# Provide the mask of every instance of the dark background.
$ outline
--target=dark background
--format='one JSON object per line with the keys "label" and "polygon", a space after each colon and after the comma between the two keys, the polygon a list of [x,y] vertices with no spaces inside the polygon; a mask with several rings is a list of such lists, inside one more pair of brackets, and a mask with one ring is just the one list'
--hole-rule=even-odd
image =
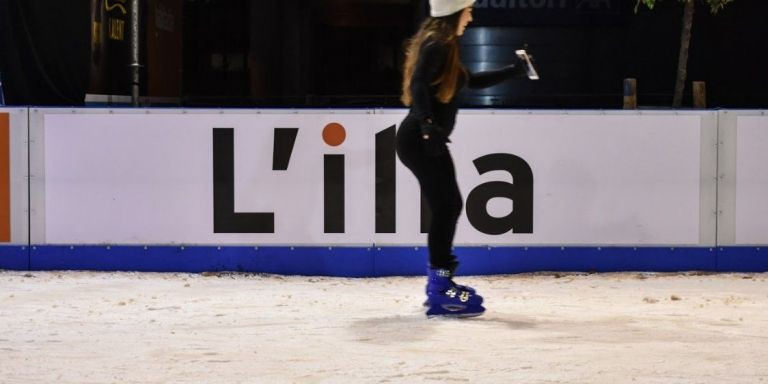
{"label": "dark background", "polygon": [[[153,96],[163,96],[164,103],[194,107],[398,107],[403,44],[427,14],[427,0],[175,0],[180,4],[173,24],[178,30],[181,56],[170,67],[142,69],[142,105],[154,105]],[[474,21],[461,41],[463,61],[471,71],[507,64],[517,48],[527,45],[536,58],[542,80],[515,79],[490,89],[462,93],[464,107],[554,108],[622,108],[622,79],[637,78],[641,106],[664,107],[671,105],[676,69],[683,6],[676,0],[663,0],[653,12],[643,8],[635,15],[634,0],[478,0]],[[0,0],[0,65],[7,105],[83,105],[86,93],[129,94],[128,63],[113,63],[112,83],[123,89],[98,90],[90,83],[92,0]],[[696,7],[684,107],[691,105],[690,80],[707,81],[708,107],[768,108],[768,54],[766,48],[768,0],[737,0],[715,16],[700,4]],[[143,25],[152,22],[152,10],[165,0],[142,0]],[[177,79],[164,95],[152,95],[147,84],[161,84],[169,78]],[[152,59],[152,66],[160,66],[162,60]],[[161,9],[173,13],[173,5]]]}

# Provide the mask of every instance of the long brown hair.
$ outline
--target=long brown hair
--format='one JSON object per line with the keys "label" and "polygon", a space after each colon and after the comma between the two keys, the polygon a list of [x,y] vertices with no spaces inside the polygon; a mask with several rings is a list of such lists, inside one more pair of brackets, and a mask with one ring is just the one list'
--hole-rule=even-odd
{"label": "long brown hair", "polygon": [[459,76],[465,70],[459,59],[459,51],[456,33],[460,17],[462,12],[457,12],[451,15],[437,18],[429,17],[424,21],[415,35],[406,42],[401,101],[408,107],[413,103],[410,87],[415,65],[419,56],[419,50],[427,39],[435,40],[439,44],[445,44],[448,49],[448,56],[442,74],[431,85],[439,85],[436,96],[439,101],[447,103],[454,97]]}

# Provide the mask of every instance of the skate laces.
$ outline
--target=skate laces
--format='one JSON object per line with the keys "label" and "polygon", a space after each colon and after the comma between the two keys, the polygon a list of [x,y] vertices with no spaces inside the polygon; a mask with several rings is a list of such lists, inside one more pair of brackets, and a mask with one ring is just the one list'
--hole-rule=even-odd
{"label": "skate laces", "polygon": [[455,298],[458,296],[459,301],[462,302],[466,302],[470,300],[471,294],[469,291],[459,289],[457,286],[454,286],[445,291],[445,295],[451,298]]}
{"label": "skate laces", "polygon": [[457,288],[458,290],[465,291],[470,291],[469,287],[467,286],[456,283],[451,277],[449,280],[451,284],[451,286]]}
{"label": "skate laces", "polygon": [[435,275],[439,277],[447,278],[450,280],[452,279],[453,275],[453,273],[448,269],[436,269],[435,271]]}
{"label": "skate laces", "polygon": [[468,291],[470,294],[472,290],[468,287],[457,283],[453,280],[454,273],[452,269],[444,269],[435,269],[433,274],[437,277],[442,278],[447,280],[448,289],[454,288],[460,291]]}

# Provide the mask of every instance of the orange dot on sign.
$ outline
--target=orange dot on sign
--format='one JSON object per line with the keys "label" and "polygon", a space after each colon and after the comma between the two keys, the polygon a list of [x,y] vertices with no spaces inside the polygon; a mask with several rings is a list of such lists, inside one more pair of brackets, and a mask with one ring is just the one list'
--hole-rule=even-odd
{"label": "orange dot on sign", "polygon": [[345,128],[341,124],[333,122],[335,123],[330,123],[325,126],[322,133],[323,139],[325,143],[331,146],[336,146],[340,145],[345,141],[346,135]]}

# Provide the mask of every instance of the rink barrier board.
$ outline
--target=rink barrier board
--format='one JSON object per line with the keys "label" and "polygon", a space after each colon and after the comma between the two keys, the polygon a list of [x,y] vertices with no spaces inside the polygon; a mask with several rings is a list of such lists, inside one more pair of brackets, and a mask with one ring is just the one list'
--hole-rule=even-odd
{"label": "rink barrier board", "polygon": [[[193,246],[38,245],[30,247],[0,247],[0,269],[23,270],[77,270],[199,273],[209,271],[226,271],[294,275],[348,277],[416,276],[424,274],[427,261],[427,249],[423,247],[324,247]],[[510,274],[543,271],[576,272],[617,272],[640,271],[667,272],[695,271],[730,272],[768,272],[768,247],[643,247],[621,246],[597,247],[566,246],[562,247],[456,247],[455,252],[461,260],[460,275]]]}
{"label": "rink barrier board", "polygon": [[768,161],[768,151],[765,150],[768,145],[768,117],[765,110],[720,110],[718,114],[718,168],[717,223],[716,244],[723,246],[740,245],[768,244],[768,231],[764,231],[768,224],[768,200],[764,199],[768,191],[768,175],[765,171],[765,165]]}
{"label": "rink barrier board", "polygon": [[[197,272],[226,270],[286,274],[348,276],[422,275],[427,255],[424,247],[352,247],[348,246],[274,247],[258,247],[226,245],[201,246],[153,245],[148,247],[131,245],[70,245],[41,244],[28,248],[28,221],[31,216],[43,214],[41,210],[24,211],[17,208],[14,213],[13,243],[0,245],[0,268],[17,270],[64,269],[173,271]],[[717,111],[718,150],[716,148],[718,174],[717,223],[716,240],[710,243],[676,245],[661,247],[643,245],[631,246],[568,246],[536,245],[529,247],[518,245],[495,245],[491,247],[456,247],[462,261],[462,274],[518,273],[543,270],[558,271],[667,271],[700,270],[724,272],[768,272],[768,257],[762,247],[768,248],[763,238],[741,238],[734,221],[751,210],[736,211],[736,191],[743,186],[736,182],[737,169],[735,161],[739,152],[735,150],[736,139],[749,142],[750,138],[735,134],[739,116],[765,116],[765,111]],[[12,160],[13,169],[38,169],[27,162],[27,134],[16,134],[12,148],[18,149]],[[12,179],[15,187],[14,207],[30,207],[27,199],[28,173],[18,172]],[[25,112],[13,111],[26,128],[41,123],[42,114],[27,120],[27,108]],[[703,171],[714,167],[702,158],[702,183],[709,178]],[[537,111],[536,114],[575,114],[568,111]],[[706,213],[711,204],[708,199],[702,199],[701,214]],[[31,142],[43,143],[43,137],[35,137]],[[702,233],[709,233],[708,227],[702,224]],[[708,145],[702,136],[702,150]],[[251,251],[261,252],[258,257],[252,256]],[[374,113],[399,113],[378,110]]]}

